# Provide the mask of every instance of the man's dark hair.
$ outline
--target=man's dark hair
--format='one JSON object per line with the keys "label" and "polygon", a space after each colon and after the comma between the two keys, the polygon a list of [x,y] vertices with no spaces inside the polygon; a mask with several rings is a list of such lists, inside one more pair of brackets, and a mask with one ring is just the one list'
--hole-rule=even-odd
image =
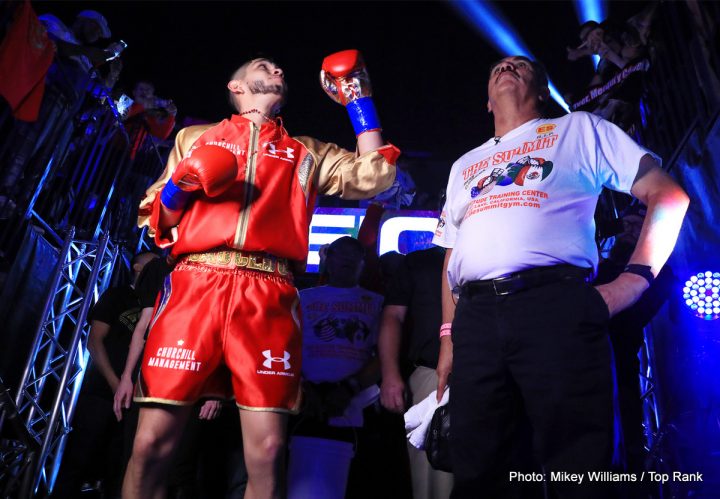
{"label": "man's dark hair", "polygon": [[598,28],[603,27],[595,21],[589,20],[591,21],[587,21],[580,26],[578,31],[578,35],[581,41],[585,41],[585,39],[590,32]]}
{"label": "man's dark hair", "polygon": [[136,253],[131,259],[130,262],[130,266],[131,270],[141,257],[148,254],[158,256],[154,251],[147,250]]}
{"label": "man's dark hair", "polygon": [[364,256],[365,251],[361,243],[356,239],[352,237],[348,236],[344,236],[336,240],[331,243],[327,250],[327,254],[329,257],[331,253],[335,253],[339,251],[357,251],[360,256]]}

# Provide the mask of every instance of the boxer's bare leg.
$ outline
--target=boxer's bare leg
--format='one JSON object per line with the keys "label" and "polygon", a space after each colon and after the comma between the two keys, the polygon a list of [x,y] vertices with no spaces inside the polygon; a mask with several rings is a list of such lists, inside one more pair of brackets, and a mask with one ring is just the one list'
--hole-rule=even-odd
{"label": "boxer's bare leg", "polygon": [[172,459],[173,454],[182,435],[185,425],[192,410],[192,406],[164,406],[162,407],[141,407],[139,414],[138,426],[134,442],[132,455],[129,461],[123,483],[122,495],[123,499],[161,499],[165,497],[166,479]]}
{"label": "boxer's bare leg", "polygon": [[287,414],[262,411],[250,411],[241,409],[240,412],[245,462],[248,474],[248,482],[245,495],[245,499],[279,499],[285,496],[285,453]]}

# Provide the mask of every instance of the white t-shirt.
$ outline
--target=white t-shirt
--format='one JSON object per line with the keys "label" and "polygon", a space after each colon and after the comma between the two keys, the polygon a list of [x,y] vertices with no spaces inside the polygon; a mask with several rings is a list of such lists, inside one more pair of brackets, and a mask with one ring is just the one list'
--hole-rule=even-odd
{"label": "white t-shirt", "polygon": [[343,288],[328,286],[322,286],[299,291],[302,311],[303,337],[302,373],[304,378],[312,382],[337,382],[357,372],[369,361],[377,344],[379,323],[383,300],[382,296],[359,287]]}
{"label": "white t-shirt", "polygon": [[453,249],[448,268],[448,276],[451,288],[474,280],[488,279],[535,267],[566,264],[595,269],[599,260],[595,240],[594,212],[602,187],[628,193],[636,176],[641,158],[651,152],[638,145],[618,127],[589,113],[576,112],[559,118],[531,120],[504,135],[497,144],[492,139],[462,156],[452,167],[447,188],[447,200],[440,217],[433,241],[437,245]]}

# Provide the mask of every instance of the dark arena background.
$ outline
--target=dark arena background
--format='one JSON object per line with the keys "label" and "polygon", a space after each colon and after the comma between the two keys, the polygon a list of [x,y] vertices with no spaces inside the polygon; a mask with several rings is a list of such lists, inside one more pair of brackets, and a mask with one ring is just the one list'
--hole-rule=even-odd
{"label": "dark arena background", "polygon": [[[398,165],[416,184],[413,202],[389,206],[378,225],[377,254],[404,253],[430,247],[443,188],[454,160],[493,136],[493,122],[486,109],[489,65],[506,55],[525,54],[544,62],[552,86],[548,116],[558,117],[573,109],[595,112],[621,125],[634,139],[663,158],[663,167],[686,191],[692,201],[659,292],[642,312],[637,358],[628,363],[639,391],[638,419],[644,487],[618,491],[622,498],[720,498],[720,162],[720,5],[714,1],[422,1],[353,2],[297,1],[148,1],[33,2],[0,0],[0,440],[0,494],[4,497],[45,497],[52,494],[68,442],[74,436],[73,415],[89,362],[87,317],[102,291],[131,281],[130,258],[141,249],[155,249],[152,240],[136,226],[138,204],[146,188],[160,176],[180,127],[219,121],[231,115],[225,83],[240,63],[259,55],[270,57],[283,69],[290,90],[281,118],[292,135],[309,135],[354,150],[353,131],[343,110],[325,96],[317,79],[323,57],[339,50],[359,48],[367,64],[385,137],[403,151]],[[70,28],[79,12],[89,9],[102,13],[113,35],[84,44],[99,50],[112,45],[109,57],[78,78],[77,66],[50,43],[36,16],[52,14]],[[344,235],[358,236],[367,204],[320,197],[311,228],[307,272],[295,280],[299,288],[317,283],[320,247]],[[580,55],[579,26],[587,20],[603,21],[607,31],[633,25],[642,56],[594,84],[596,58]],[[596,212],[598,252],[608,260],[629,234],[628,216],[643,213],[643,208],[625,196],[604,192]],[[151,83],[158,103],[157,115],[134,119],[127,109],[138,81]],[[399,481],[408,480],[407,464],[387,456],[379,460]],[[90,474],[80,497],[103,497],[103,483]],[[402,482],[387,494],[379,481],[374,497],[412,497]],[[196,497],[226,497],[213,488],[196,490]],[[155,118],[164,123],[175,114],[171,128],[157,132]]]}

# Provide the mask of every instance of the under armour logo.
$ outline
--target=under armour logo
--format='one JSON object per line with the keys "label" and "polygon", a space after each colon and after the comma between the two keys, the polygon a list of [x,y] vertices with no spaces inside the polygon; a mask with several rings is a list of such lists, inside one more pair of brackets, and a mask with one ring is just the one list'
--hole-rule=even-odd
{"label": "under armour logo", "polygon": [[271,155],[276,156],[280,153],[282,153],[289,159],[295,159],[294,152],[294,148],[288,147],[284,150],[277,150],[275,143],[269,142],[267,146],[268,153]]}
{"label": "under armour logo", "polygon": [[291,355],[288,351],[284,351],[284,357],[273,357],[270,350],[266,350],[262,352],[262,353],[266,360],[263,362],[263,366],[271,370],[273,362],[279,362],[283,363],[284,369],[286,371],[290,369],[291,365],[289,361]]}

